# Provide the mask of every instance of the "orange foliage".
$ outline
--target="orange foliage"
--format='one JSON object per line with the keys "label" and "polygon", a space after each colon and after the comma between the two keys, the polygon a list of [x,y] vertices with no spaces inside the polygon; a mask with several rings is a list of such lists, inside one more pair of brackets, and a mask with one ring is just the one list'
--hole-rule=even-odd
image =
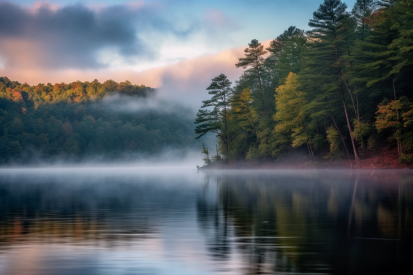
{"label": "orange foliage", "polygon": [[378,105],[378,111],[375,113],[377,114],[376,127],[379,132],[385,129],[390,128],[398,128],[402,126],[402,123],[400,119],[400,112],[404,106],[403,107],[403,103],[399,100],[392,100],[392,101],[385,105],[381,104]]}

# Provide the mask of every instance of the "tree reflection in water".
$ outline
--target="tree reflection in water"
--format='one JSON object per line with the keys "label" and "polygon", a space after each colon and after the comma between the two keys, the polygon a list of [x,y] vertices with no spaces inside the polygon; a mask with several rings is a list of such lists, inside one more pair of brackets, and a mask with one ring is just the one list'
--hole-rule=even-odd
{"label": "tree reflection in water", "polygon": [[271,274],[275,272],[353,274],[395,273],[399,271],[411,269],[409,262],[412,258],[413,230],[413,174],[409,171],[330,171],[238,172],[221,172],[205,172],[206,186],[217,186],[218,203],[210,203],[201,197],[197,205],[199,223],[207,237],[207,244],[213,258],[219,261],[227,261],[241,254],[243,266],[243,274]]}
{"label": "tree reflection in water", "polygon": [[371,274],[393,274],[411,269],[408,262],[413,258],[413,173],[409,171],[225,171],[218,172],[164,171],[141,169],[115,169],[106,172],[100,169],[70,169],[56,170],[39,172],[35,170],[23,173],[0,171],[0,271],[1,275],[18,274],[82,274],[89,275],[102,274],[103,270],[109,274],[177,274],[181,275],[228,274],[284,274],[288,273]]}

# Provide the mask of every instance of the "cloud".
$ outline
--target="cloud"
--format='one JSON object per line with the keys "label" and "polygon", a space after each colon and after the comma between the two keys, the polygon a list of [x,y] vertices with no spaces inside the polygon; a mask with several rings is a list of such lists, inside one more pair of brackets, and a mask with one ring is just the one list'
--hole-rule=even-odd
{"label": "cloud", "polygon": [[187,35],[185,31],[176,28],[171,22],[167,22],[160,14],[161,10],[160,6],[146,4],[140,1],[120,5],[101,7],[97,9],[90,8],[79,4],[61,7],[44,3],[36,4],[32,8],[28,8],[8,2],[0,2],[0,54],[4,68],[12,68],[25,69],[29,68],[42,69],[64,69],[73,68],[80,69],[103,68],[109,66],[108,60],[102,61],[101,55],[103,51],[108,57],[120,58],[125,61],[134,62],[138,60],[152,59],[156,57],[156,50],[145,40],[141,36],[148,32],[153,32],[162,34]]}
{"label": "cloud", "polygon": [[[248,45],[230,49],[214,54],[203,56],[181,61],[170,65],[159,67],[144,71],[138,72],[131,70],[89,70],[85,71],[77,70],[64,70],[60,71],[31,69],[17,70],[4,70],[0,69],[0,76],[7,76],[12,80],[16,80],[23,83],[26,82],[32,85],[49,82],[54,83],[79,81],[91,81],[96,78],[101,82],[111,79],[119,82],[127,80],[139,85],[143,84],[151,87],[158,88],[159,97],[162,99],[188,105],[196,109],[201,105],[201,101],[210,98],[205,89],[209,86],[212,78],[222,73],[226,74],[229,79],[234,83],[242,74],[243,70],[235,67],[239,57],[244,56],[244,50]],[[262,42],[266,48],[269,44],[270,40]]]}
{"label": "cloud", "polygon": [[223,28],[221,27],[230,28],[238,28],[238,24],[232,19],[225,15],[221,10],[217,9],[206,9],[204,17],[205,17],[205,21],[210,27],[215,28]]}

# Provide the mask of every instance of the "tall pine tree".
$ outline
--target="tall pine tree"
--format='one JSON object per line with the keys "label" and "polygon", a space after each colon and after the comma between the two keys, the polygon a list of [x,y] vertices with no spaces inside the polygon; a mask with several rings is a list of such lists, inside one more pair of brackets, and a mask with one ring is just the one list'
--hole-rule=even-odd
{"label": "tall pine tree", "polygon": [[324,0],[324,2],[313,15],[313,19],[310,20],[309,26],[313,28],[311,32],[312,45],[307,58],[307,66],[306,70],[307,78],[321,85],[321,90],[322,94],[317,96],[321,102],[326,99],[341,102],[343,110],[353,149],[355,160],[359,160],[356,146],[352,132],[352,127],[344,91],[343,70],[343,57],[349,53],[348,40],[348,32],[345,24],[348,24],[349,15],[346,11],[347,5],[339,0]]}
{"label": "tall pine tree", "polygon": [[248,45],[250,46],[244,50],[245,54],[245,57],[239,58],[239,62],[236,65],[237,68],[241,67],[245,69],[250,67],[250,72],[254,75],[257,82],[258,82],[258,86],[260,95],[261,103],[261,111],[264,112],[266,111],[265,98],[264,91],[262,83],[262,68],[264,64],[264,56],[267,52],[262,44],[258,40],[254,39]]}

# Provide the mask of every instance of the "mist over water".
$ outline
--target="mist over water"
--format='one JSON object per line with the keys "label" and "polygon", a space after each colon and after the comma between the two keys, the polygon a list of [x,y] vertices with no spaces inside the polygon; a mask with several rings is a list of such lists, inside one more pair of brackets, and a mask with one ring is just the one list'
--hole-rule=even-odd
{"label": "mist over water", "polygon": [[92,168],[97,168],[101,167],[118,169],[135,167],[136,168],[168,168],[170,169],[177,168],[196,169],[196,165],[201,166],[203,162],[202,160],[203,156],[200,152],[190,148],[184,149],[165,148],[161,152],[152,154],[143,152],[129,153],[124,153],[114,157],[109,156],[106,154],[91,154],[80,159],[76,158],[64,157],[57,156],[52,158],[44,159],[40,156],[33,157],[31,161],[23,165],[19,162],[12,162],[6,165],[0,166],[0,168],[4,171],[11,168],[21,170],[37,168],[35,170],[52,168],[71,169],[77,168],[86,170]]}
{"label": "mist over water", "polygon": [[287,274],[374,274],[379,273],[394,274],[411,269],[410,262],[413,255],[413,173],[409,170],[375,171],[344,171],[307,170],[215,171],[201,172],[180,166],[167,168],[129,167],[56,167],[36,169],[0,169],[0,274],[11,274]]}

